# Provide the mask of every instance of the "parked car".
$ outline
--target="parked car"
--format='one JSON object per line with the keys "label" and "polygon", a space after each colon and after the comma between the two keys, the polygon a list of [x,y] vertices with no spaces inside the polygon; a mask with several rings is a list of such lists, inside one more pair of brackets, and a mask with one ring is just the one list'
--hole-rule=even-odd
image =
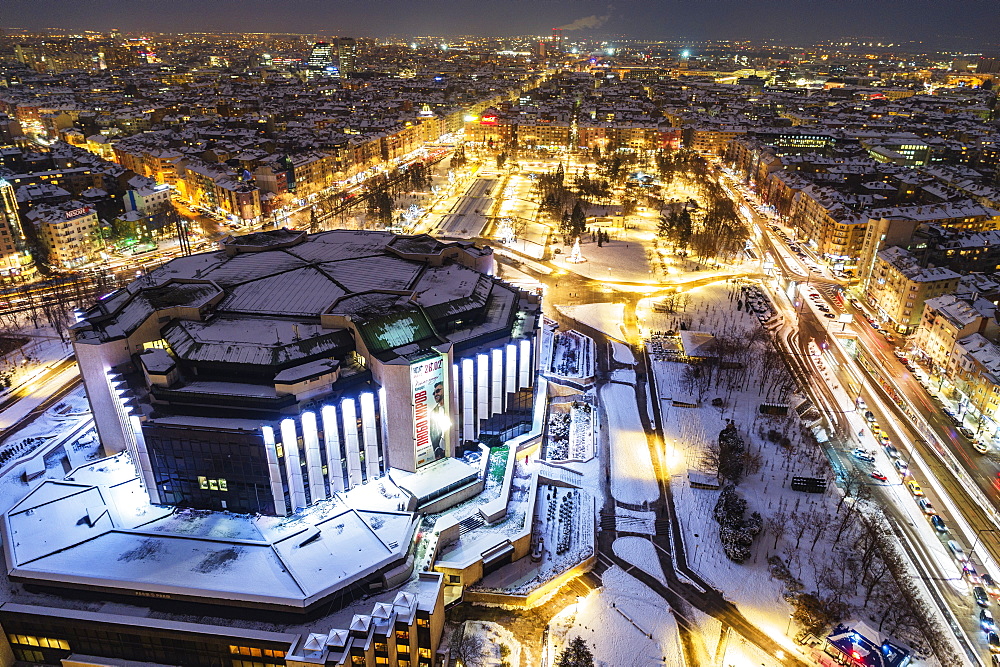
{"label": "parked car", "polygon": [[962,563],[966,562],[968,559],[962,547],[954,540],[949,540],[947,543],[947,547],[955,559]]}
{"label": "parked car", "polygon": [[987,609],[990,605],[990,600],[985,590],[980,586],[973,586],[973,594],[975,602],[980,606]]}
{"label": "parked car", "polygon": [[924,494],[919,484],[914,480],[909,480],[907,483],[907,487],[913,496],[923,496]]}
{"label": "parked car", "polygon": [[885,444],[884,447],[886,454],[892,458],[899,458],[900,454],[897,448],[891,444]]}
{"label": "parked car", "polygon": [[984,586],[989,594],[994,597],[1000,597],[1000,588],[989,573],[983,573],[981,577],[983,586]]}
{"label": "parked car", "polygon": [[935,530],[940,533],[944,533],[948,532],[946,525],[939,515],[934,514],[930,516],[930,521]]}
{"label": "parked car", "polygon": [[901,459],[897,459],[894,461],[894,465],[896,468],[898,473],[902,476],[908,475],[908,466],[906,462]]}
{"label": "parked car", "polygon": [[994,654],[1000,653],[1000,635],[999,637],[995,631],[991,631],[987,633],[986,639],[989,646],[990,652]]}
{"label": "parked car", "polygon": [[877,470],[873,470],[870,475],[874,479],[881,481],[888,481],[888,478],[884,474]]}
{"label": "parked car", "polygon": [[962,435],[971,440],[975,438],[975,432],[970,429],[966,427],[960,427],[958,430]]}
{"label": "parked car", "polygon": [[932,515],[936,513],[934,508],[932,504],[929,500],[925,498],[918,498],[917,503],[923,512],[928,515]]}
{"label": "parked car", "polygon": [[872,454],[862,449],[858,448],[852,451],[852,455],[859,460],[869,462],[874,462],[875,458]]}
{"label": "parked car", "polygon": [[979,440],[972,440],[972,446],[974,450],[981,454],[987,454],[990,450],[989,446],[985,443]]}
{"label": "parked car", "polygon": [[995,620],[992,614],[989,610],[984,608],[980,612],[980,625],[984,632],[996,632],[996,627]]}

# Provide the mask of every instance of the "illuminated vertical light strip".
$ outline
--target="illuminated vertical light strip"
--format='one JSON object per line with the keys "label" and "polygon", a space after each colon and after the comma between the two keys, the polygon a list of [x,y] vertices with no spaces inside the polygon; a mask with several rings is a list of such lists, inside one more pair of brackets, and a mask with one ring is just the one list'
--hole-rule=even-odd
{"label": "illuminated vertical light strip", "polygon": [[503,352],[502,348],[496,348],[491,351],[491,373],[492,377],[491,398],[491,415],[503,412],[504,393],[503,386]]}
{"label": "illuminated vertical light strip", "polygon": [[474,430],[475,434],[474,438],[478,438],[483,421],[489,417],[489,359],[487,354],[478,354],[476,360],[477,377],[476,390],[477,418],[474,424]]}
{"label": "illuminated vertical light strip", "polygon": [[385,444],[388,440],[387,430],[388,426],[386,395],[386,391],[384,387],[380,387],[378,391],[378,405],[380,420],[379,428],[377,432],[379,439],[379,453],[381,461],[381,471],[382,475],[386,475],[391,463],[385,448]]}
{"label": "illuminated vertical light strip", "polygon": [[276,448],[274,430],[268,425],[261,428],[268,468],[268,473],[273,501],[276,515],[285,515],[289,513],[285,500]]}
{"label": "illuminated vertical light strip", "polygon": [[306,466],[311,502],[314,503],[326,497],[325,485],[322,470],[322,460],[319,448],[317,424],[315,413],[308,411],[302,413],[300,420],[302,429],[306,461]]}
{"label": "illuminated vertical light strip", "polygon": [[377,431],[375,412],[374,395],[370,392],[366,392],[359,395],[362,423],[362,439],[364,444],[366,477],[370,481],[380,478]]}
{"label": "illuminated vertical light strip", "polygon": [[331,493],[344,492],[344,454],[341,442],[339,425],[337,419],[337,412],[335,406],[325,405],[320,412],[323,424],[324,440],[328,470],[328,476]]}
{"label": "illuminated vertical light strip", "polygon": [[344,430],[344,437],[346,444],[346,454],[348,474],[349,489],[361,484],[363,480],[362,476],[359,447],[359,436],[357,428],[357,416],[355,403],[353,399],[344,399],[341,404],[341,408]]}
{"label": "illuminated vertical light strip", "polygon": [[516,392],[520,389],[517,385],[517,347],[512,343],[508,343],[505,348],[506,380],[505,379],[506,392],[511,393]]}
{"label": "illuminated vertical light strip", "polygon": [[471,358],[466,358],[462,360],[462,374],[461,393],[463,409],[463,441],[470,441],[475,440],[475,432],[474,425],[475,421],[474,402],[475,397],[474,382],[474,366]]}
{"label": "illuminated vertical light strip", "polygon": [[141,424],[138,417],[134,415],[129,415],[129,421],[135,440],[135,448],[137,455],[136,465],[141,478],[144,482],[151,503],[160,505],[161,501],[157,485],[156,485],[147,448],[142,431]]}
{"label": "illuminated vertical light strip", "polygon": [[286,476],[288,480],[289,490],[293,512],[305,506],[305,497],[295,423],[292,419],[285,418],[280,425],[280,429],[285,459]]}
{"label": "illuminated vertical light strip", "polygon": [[520,373],[519,380],[519,388],[526,388],[531,386],[531,372],[532,358],[531,341],[524,339],[519,342],[519,353],[518,353]]}

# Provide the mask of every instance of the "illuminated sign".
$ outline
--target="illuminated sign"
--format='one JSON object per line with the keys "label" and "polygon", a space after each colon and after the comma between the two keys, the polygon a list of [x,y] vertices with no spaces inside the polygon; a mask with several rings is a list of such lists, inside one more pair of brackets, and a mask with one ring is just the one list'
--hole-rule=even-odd
{"label": "illuminated sign", "polygon": [[89,207],[83,207],[81,208],[74,209],[65,213],[67,219],[69,219],[83,215],[87,214],[90,211]]}
{"label": "illuminated sign", "polygon": [[442,354],[410,363],[410,374],[413,409],[414,437],[417,468],[437,460],[445,456],[446,433],[450,423],[447,407],[447,386],[445,375],[446,357]]}
{"label": "illuminated sign", "polygon": [[497,125],[498,121],[498,115],[493,114],[481,116],[480,125]]}

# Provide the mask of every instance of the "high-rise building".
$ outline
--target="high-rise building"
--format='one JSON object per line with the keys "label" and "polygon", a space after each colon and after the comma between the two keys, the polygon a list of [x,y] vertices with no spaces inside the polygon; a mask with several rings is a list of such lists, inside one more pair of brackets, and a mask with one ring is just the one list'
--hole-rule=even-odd
{"label": "high-rise building", "polygon": [[552,28],[552,50],[557,53],[561,53],[563,50],[563,28]]}
{"label": "high-rise building", "polygon": [[337,65],[341,76],[347,76],[355,71],[356,39],[347,37],[339,37],[337,40]]}
{"label": "high-rise building", "polygon": [[17,275],[22,272],[23,268],[31,264],[31,258],[26,249],[26,241],[23,233],[18,211],[17,201],[13,185],[4,179],[0,177],[0,278]]}
{"label": "high-rise building", "polygon": [[325,68],[333,64],[333,48],[331,44],[327,42],[316,42],[313,46],[307,63],[311,67]]}

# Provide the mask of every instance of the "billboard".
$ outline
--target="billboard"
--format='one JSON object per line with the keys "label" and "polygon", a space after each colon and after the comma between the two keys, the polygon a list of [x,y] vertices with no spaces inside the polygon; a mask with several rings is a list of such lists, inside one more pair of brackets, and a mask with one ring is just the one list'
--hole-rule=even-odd
{"label": "billboard", "polygon": [[447,431],[450,425],[450,419],[447,408],[446,355],[436,355],[410,363],[410,376],[413,411],[414,437],[417,468],[444,457],[446,452]]}

